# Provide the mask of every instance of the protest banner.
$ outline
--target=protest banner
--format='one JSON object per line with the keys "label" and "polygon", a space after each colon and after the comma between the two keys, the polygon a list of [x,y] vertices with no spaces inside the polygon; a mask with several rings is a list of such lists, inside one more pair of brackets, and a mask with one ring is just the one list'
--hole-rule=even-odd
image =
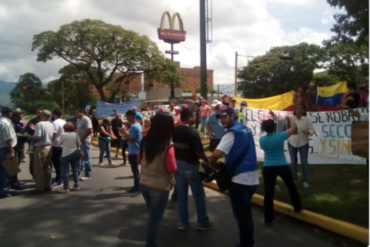
{"label": "protest banner", "polygon": [[[309,164],[366,164],[366,160],[359,156],[353,155],[351,151],[351,133],[352,121],[360,120],[357,117],[353,116],[347,111],[328,111],[326,112],[307,112],[307,115],[312,121],[316,134],[310,137],[309,144],[309,151],[308,160]],[[252,130],[256,146],[257,157],[258,161],[263,161],[264,155],[263,151],[259,145],[259,137],[265,133],[261,133],[260,125],[262,121],[271,118],[268,109],[247,108],[244,112],[243,117],[247,126]],[[274,111],[275,115],[281,118],[294,113],[285,111]],[[285,155],[289,163],[290,159],[287,147],[287,142],[285,142]],[[368,108],[358,108],[356,110],[362,113],[368,114]]]}

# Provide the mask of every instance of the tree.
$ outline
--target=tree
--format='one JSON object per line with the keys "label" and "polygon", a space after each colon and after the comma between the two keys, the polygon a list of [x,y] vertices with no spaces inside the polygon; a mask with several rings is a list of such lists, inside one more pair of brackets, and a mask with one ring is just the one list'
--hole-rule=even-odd
{"label": "tree", "polygon": [[[38,50],[37,56],[37,60],[45,62],[55,57],[59,57],[71,64],[87,75],[88,82],[95,86],[100,96],[101,100],[111,102],[115,99],[116,94],[120,92],[122,83],[129,83],[138,71],[143,71],[149,75],[155,71],[159,70],[166,60],[157,47],[148,37],[140,35],[132,31],[125,30],[121,27],[105,23],[99,20],[92,20],[86,19],[82,21],[77,21],[61,26],[57,32],[47,31],[34,35],[33,39],[32,50]],[[104,87],[112,81],[116,86],[108,90]]]}
{"label": "tree", "polygon": [[84,72],[79,71],[77,67],[73,65],[68,65],[59,70],[60,78],[52,81],[48,83],[48,89],[51,94],[56,102],[63,108],[62,102],[64,102],[64,110],[69,113],[73,113],[73,111],[80,107],[83,107],[87,104],[91,102],[95,102],[96,100],[95,96],[90,92],[89,85],[88,81]]}
{"label": "tree", "polygon": [[36,75],[32,73],[26,73],[21,75],[17,84],[10,94],[10,97],[13,103],[17,106],[23,108],[26,112],[33,113],[35,112],[37,108],[45,108],[50,109],[57,106],[55,102],[53,101],[51,96],[47,90],[42,87],[42,83],[40,79]]}
{"label": "tree", "polygon": [[313,78],[313,72],[322,55],[322,51],[319,46],[305,43],[301,43],[294,46],[285,46],[272,48],[271,50],[264,55],[255,58],[245,67],[238,73],[239,83],[239,89],[243,91],[244,97],[255,98],[267,97],[287,92],[299,86],[306,86]]}
{"label": "tree", "polygon": [[330,5],[345,10],[340,13],[335,14],[334,18],[336,22],[331,30],[336,34],[327,42],[332,43],[340,42],[349,43],[356,43],[360,45],[368,45],[369,19],[369,2],[366,0],[326,0]]}

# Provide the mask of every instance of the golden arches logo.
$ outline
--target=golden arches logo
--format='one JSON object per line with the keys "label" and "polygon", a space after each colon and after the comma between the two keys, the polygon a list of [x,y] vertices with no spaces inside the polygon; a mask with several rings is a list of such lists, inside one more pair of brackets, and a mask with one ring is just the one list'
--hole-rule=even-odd
{"label": "golden arches logo", "polygon": [[[186,30],[185,32],[182,19],[179,13],[176,12],[176,13],[171,16],[169,12],[165,11],[162,15],[161,19],[160,26],[158,29],[158,33],[159,39],[161,39],[169,43],[178,43],[180,42],[185,41]],[[169,28],[165,28],[165,23],[166,17],[169,23]],[[178,28],[180,29],[175,29],[175,24],[176,18],[178,21]]]}
{"label": "golden arches logo", "polygon": [[162,15],[160,25],[160,29],[164,29],[165,19],[165,17],[167,17],[169,24],[169,29],[174,29],[175,25],[175,19],[177,18],[179,25],[179,30],[184,31],[183,22],[181,17],[179,13],[176,12],[176,13],[171,16],[169,12],[167,11],[165,11]]}

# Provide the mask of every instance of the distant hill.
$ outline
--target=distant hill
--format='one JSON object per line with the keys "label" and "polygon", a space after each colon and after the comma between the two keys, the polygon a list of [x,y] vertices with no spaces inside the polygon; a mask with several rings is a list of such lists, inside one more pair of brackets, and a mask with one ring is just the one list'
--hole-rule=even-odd
{"label": "distant hill", "polygon": [[15,106],[11,103],[10,97],[10,93],[16,85],[16,83],[12,82],[8,82],[1,80],[0,81],[0,106],[6,106],[11,107]]}

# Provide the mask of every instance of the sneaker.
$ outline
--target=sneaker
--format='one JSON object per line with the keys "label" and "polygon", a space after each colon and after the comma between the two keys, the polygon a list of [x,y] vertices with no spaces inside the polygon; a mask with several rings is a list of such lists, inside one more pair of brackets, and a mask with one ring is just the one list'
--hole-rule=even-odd
{"label": "sneaker", "polygon": [[79,186],[75,186],[71,188],[70,191],[79,191],[80,190]]}
{"label": "sneaker", "polygon": [[104,166],[102,162],[101,161],[98,165],[100,166],[98,167],[103,167]]}
{"label": "sneaker", "polygon": [[117,166],[115,163],[111,162],[110,161],[109,166]]}
{"label": "sneaker", "polygon": [[206,225],[202,226],[198,225],[197,228],[197,230],[201,231],[205,231],[210,229],[214,227],[212,226],[214,226],[212,222],[210,222]]}
{"label": "sneaker", "polygon": [[307,182],[303,182],[303,187],[305,188],[309,188],[309,183]]}
{"label": "sneaker", "polygon": [[88,177],[84,176],[86,177],[81,177],[80,180],[83,181],[90,180],[93,178],[89,177]]}
{"label": "sneaker", "polygon": [[127,193],[138,193],[139,191],[139,190],[133,187],[131,188],[128,190],[127,189]]}
{"label": "sneaker", "polygon": [[53,183],[52,186],[53,189],[57,189],[63,186],[63,183],[61,182],[59,183]]}
{"label": "sneaker", "polygon": [[177,225],[177,230],[182,231],[186,231],[187,229],[187,225],[185,225],[180,223],[178,224]]}
{"label": "sneaker", "polygon": [[69,189],[62,189],[57,192],[61,193],[65,193],[63,194],[68,193],[69,193]]}

